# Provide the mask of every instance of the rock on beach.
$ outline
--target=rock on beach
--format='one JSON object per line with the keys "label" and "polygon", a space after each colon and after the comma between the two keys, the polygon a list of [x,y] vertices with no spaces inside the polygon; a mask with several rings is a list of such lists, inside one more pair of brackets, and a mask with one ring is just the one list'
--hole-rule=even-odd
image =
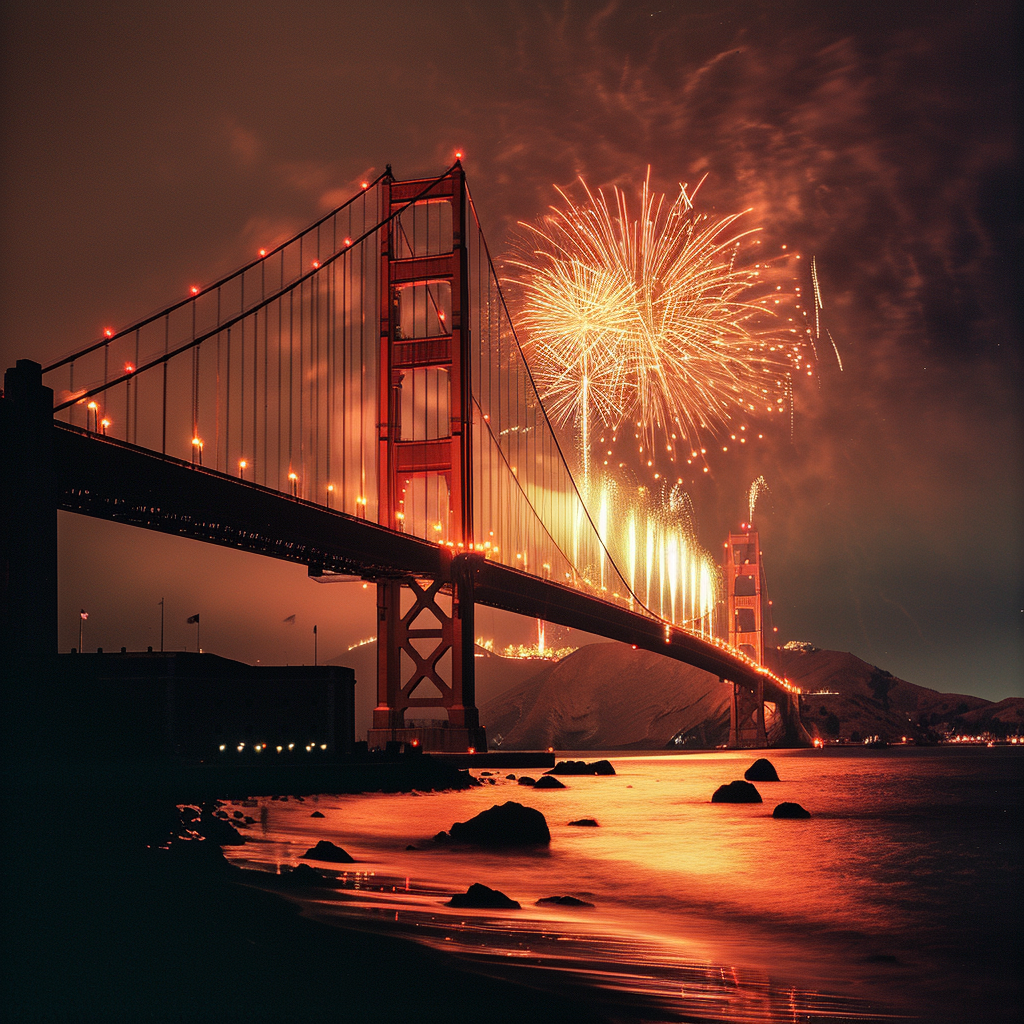
{"label": "rock on beach", "polygon": [[302,859],[314,859],[322,861],[338,863],[355,863],[354,859],[343,849],[330,841],[322,840],[302,855]]}
{"label": "rock on beach", "polygon": [[609,760],[603,759],[590,763],[579,760],[559,761],[546,775],[584,775],[605,776],[616,775],[615,770]]}
{"label": "rock on beach", "polygon": [[500,892],[479,883],[472,883],[465,894],[456,894],[448,901],[447,906],[463,908],[496,909],[521,909],[521,904]]}
{"label": "rock on beach", "polygon": [[455,822],[447,833],[439,833],[435,840],[441,842],[473,843],[477,845],[503,847],[536,846],[550,844],[550,833],[546,820],[541,812],[512,801],[499,805],[495,805],[465,822]]}

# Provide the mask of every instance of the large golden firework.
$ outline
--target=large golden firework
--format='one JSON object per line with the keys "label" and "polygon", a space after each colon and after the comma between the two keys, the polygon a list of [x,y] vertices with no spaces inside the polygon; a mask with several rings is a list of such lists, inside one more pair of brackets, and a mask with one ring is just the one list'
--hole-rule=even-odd
{"label": "large golden firework", "polygon": [[692,193],[682,186],[674,203],[650,191],[650,171],[641,188],[639,217],[631,218],[624,193],[614,188],[612,202],[580,181],[587,201],[578,205],[559,189],[565,208],[554,208],[540,224],[526,225],[520,254],[512,260],[519,300],[517,320],[538,386],[550,414],[558,423],[575,423],[587,465],[590,432],[597,419],[614,429],[629,420],[643,443],[698,447],[703,436],[714,436],[738,418],[781,410],[788,371],[799,358],[800,333],[778,313],[781,289],[759,252],[754,229],[741,229],[742,213],[716,218],[695,212]]}

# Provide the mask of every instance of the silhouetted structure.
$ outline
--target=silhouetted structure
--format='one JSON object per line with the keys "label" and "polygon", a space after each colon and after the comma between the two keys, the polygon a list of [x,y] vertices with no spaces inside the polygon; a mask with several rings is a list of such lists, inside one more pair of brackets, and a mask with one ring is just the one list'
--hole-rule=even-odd
{"label": "silhouetted structure", "polygon": [[242,758],[300,760],[315,751],[317,757],[344,758],[354,751],[354,672],[337,666],[253,666],[207,653],[149,652],[62,654],[56,659],[61,698],[46,726],[50,742],[72,743],[86,759],[120,761],[165,758],[192,763],[238,762]]}

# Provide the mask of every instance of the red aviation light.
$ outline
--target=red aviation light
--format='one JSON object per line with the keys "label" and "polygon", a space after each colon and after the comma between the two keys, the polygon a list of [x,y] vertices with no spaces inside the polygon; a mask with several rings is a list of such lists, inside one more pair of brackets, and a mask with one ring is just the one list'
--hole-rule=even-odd
{"label": "red aviation light", "polygon": [[315,259],[312,263],[312,268],[315,269],[319,269],[320,267],[320,261],[316,260]]}
{"label": "red aviation light", "polygon": [[367,181],[362,181],[360,184],[361,189],[367,189],[369,186],[369,182]]}
{"label": "red aviation light", "polygon": [[112,328],[106,327],[108,328],[104,328],[103,333],[104,337],[108,338],[108,339],[113,337],[115,332]]}
{"label": "red aviation light", "polygon": [[135,372],[135,367],[132,363],[128,362],[124,365],[124,370],[126,374],[131,374]]}
{"label": "red aviation light", "polygon": [[265,248],[261,248],[258,252],[258,254],[261,258],[266,256],[267,255],[267,251]]}
{"label": "red aviation light", "polygon": [[200,290],[199,286],[192,285],[190,289],[190,293],[194,296],[199,294]]}

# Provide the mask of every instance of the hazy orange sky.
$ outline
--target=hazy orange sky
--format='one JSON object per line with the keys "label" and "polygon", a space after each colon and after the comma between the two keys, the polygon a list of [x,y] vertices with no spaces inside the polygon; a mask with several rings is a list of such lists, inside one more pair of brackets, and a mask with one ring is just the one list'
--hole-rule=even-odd
{"label": "hazy orange sky", "polygon": [[[637,188],[650,164],[653,185],[668,193],[707,174],[701,201],[713,213],[750,209],[769,248],[787,245],[817,260],[827,323],[843,357],[844,371],[823,359],[818,382],[798,392],[794,432],[776,431],[756,454],[719,460],[693,493],[702,542],[713,551],[745,515],[747,486],[762,473],[771,487],[758,515],[778,636],[849,651],[917,684],[994,698],[1024,694],[1020,309],[1014,281],[1020,266],[1018,24],[1015,4],[851,3],[486,3],[359,5],[170,3],[154,7],[115,3],[4,5],[0,345],[5,368],[21,357],[48,362],[94,340],[105,325],[123,326],[250,259],[258,245],[309,224],[390,162],[399,179],[441,172],[459,147],[492,250],[505,251],[518,220],[535,220],[582,173],[591,185]],[[159,599],[166,597],[168,647],[195,644],[186,616],[202,612],[203,648],[247,660],[310,660],[312,623],[319,622],[321,657],[334,657],[373,628],[373,612],[359,584],[315,585],[300,567],[61,515],[60,648],[78,644],[78,609],[89,608],[86,647],[159,644]],[[490,612],[481,612],[481,631],[504,628]]]}

